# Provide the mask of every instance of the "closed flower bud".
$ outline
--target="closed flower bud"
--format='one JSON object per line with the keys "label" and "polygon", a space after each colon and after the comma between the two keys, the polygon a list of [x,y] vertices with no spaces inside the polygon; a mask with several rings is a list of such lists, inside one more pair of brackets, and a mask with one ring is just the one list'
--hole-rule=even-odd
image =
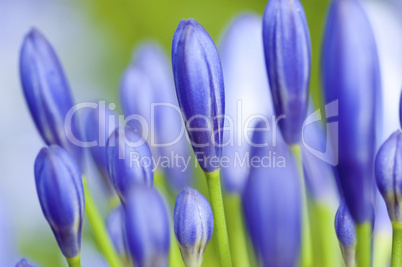
{"label": "closed flower bud", "polygon": [[398,129],[388,138],[378,151],[375,162],[375,174],[377,185],[381,194],[385,201],[387,206],[389,216],[392,222],[397,222],[402,223],[402,132]]}
{"label": "closed flower bud", "polygon": [[[231,22],[223,37],[220,47],[220,51],[225,87],[225,114],[234,121],[225,120],[225,127],[233,129],[243,128],[244,121],[240,119],[234,119],[240,116],[246,120],[257,114],[261,114],[270,118],[273,113],[273,107],[267,78],[263,52],[262,33],[262,19],[257,15],[250,13],[246,13],[238,16]],[[232,140],[233,144],[225,145],[222,151],[222,156],[231,159],[227,166],[222,165],[221,173],[226,191],[232,193],[237,193],[241,194],[244,189],[247,180],[249,169],[247,165],[243,165],[235,164],[239,156],[242,159],[246,157],[250,151],[251,147],[246,136],[236,130],[230,131],[225,130],[223,136],[223,144]]]}
{"label": "closed flower bud", "polygon": [[336,233],[339,243],[344,261],[346,266],[355,266],[356,238],[356,234],[355,225],[352,217],[351,216],[344,200],[341,200],[340,205],[337,211],[335,218],[335,229]]}
{"label": "closed flower bud", "polygon": [[338,148],[338,163],[337,167],[340,183],[346,203],[354,220],[358,224],[369,222],[372,215],[372,206],[374,161],[376,142],[375,134],[376,130],[377,109],[376,100],[379,96],[379,65],[375,41],[370,23],[359,0],[335,0],[331,2],[326,24],[322,55],[322,71],[325,100],[327,104],[336,101],[337,105],[338,125],[336,132],[331,132],[332,146]]}
{"label": "closed flower bud", "polygon": [[186,125],[188,135],[201,168],[206,172],[212,172],[219,168],[219,163],[215,164],[221,157],[221,148],[224,118],[224,86],[221,65],[218,52],[213,41],[206,30],[195,19],[190,19],[181,21],[173,37],[172,50],[172,66],[178,101],[183,114]]}
{"label": "closed flower bud", "polygon": [[279,120],[279,124],[284,140],[289,144],[295,144],[300,141],[301,131],[307,109],[311,62],[311,50],[310,37],[305,14],[300,0],[270,0],[266,7],[263,18],[263,36],[266,67],[274,105],[277,118],[283,115],[286,116]]}
{"label": "closed flower bud", "polygon": [[47,40],[36,29],[32,29],[25,37],[20,53],[20,61],[19,65],[21,82],[25,97],[35,124],[43,139],[47,145],[56,144],[64,148],[80,163],[81,155],[81,148],[71,142],[76,138],[79,140],[78,135],[78,124],[76,120],[76,115],[72,117],[71,124],[67,125],[68,129],[65,129],[65,122],[66,116],[74,104],[68,83],[58,58],[55,52]]}
{"label": "closed flower bud", "polygon": [[196,267],[201,266],[203,259],[204,252],[213,234],[214,222],[212,210],[210,204],[204,196],[196,190],[186,186],[177,197],[174,209],[174,232],[179,245],[183,260],[187,267]]}
{"label": "closed flower bud", "polygon": [[165,201],[158,191],[152,187],[148,187],[143,185],[138,185],[130,190],[126,203],[125,210],[126,214],[125,221],[125,225],[128,247],[134,262],[140,267],[163,267],[167,265],[167,260],[170,244],[170,232],[169,217]]}
{"label": "closed flower bud", "polygon": [[109,236],[113,243],[115,249],[118,254],[123,255],[126,253],[126,245],[124,229],[124,215],[125,217],[124,211],[122,206],[118,206],[110,212],[106,221],[106,225]]}
{"label": "closed flower bud", "polygon": [[16,266],[14,267],[36,267],[36,266],[30,263],[27,259],[23,258],[16,264]]}
{"label": "closed flower bud", "polygon": [[126,195],[135,184],[143,184],[149,186],[153,186],[153,162],[151,152],[148,145],[143,138],[130,127],[120,127],[115,130],[108,139],[106,151],[107,155],[108,169],[109,176],[114,187],[124,205]]}
{"label": "closed flower bud", "polygon": [[[267,129],[263,122],[259,122],[253,135],[252,141],[254,145],[250,158],[251,167],[248,181],[243,196],[243,203],[244,215],[253,245],[256,252],[262,262],[262,266],[297,266],[298,260],[300,255],[301,239],[301,191],[297,169],[291,153],[278,130],[275,134]],[[271,143],[274,140],[276,144]]]}
{"label": "closed flower bud", "polygon": [[81,247],[81,232],[84,209],[84,190],[78,165],[69,153],[56,145],[53,145],[48,148],[43,148],[39,153],[36,159],[34,168],[37,193],[43,213],[51,228],[54,234],[58,244],[63,254],[67,258],[74,258],[79,256]]}

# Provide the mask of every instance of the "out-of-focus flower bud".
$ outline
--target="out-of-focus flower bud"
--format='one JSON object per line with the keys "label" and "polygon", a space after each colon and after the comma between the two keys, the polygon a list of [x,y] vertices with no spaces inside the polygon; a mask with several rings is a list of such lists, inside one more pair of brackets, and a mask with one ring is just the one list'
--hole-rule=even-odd
{"label": "out-of-focus flower bud", "polygon": [[124,229],[124,215],[125,217],[124,211],[122,206],[118,206],[110,212],[106,221],[106,225],[108,233],[113,243],[115,249],[118,254],[123,255],[126,253],[126,245]]}
{"label": "out-of-focus flower bud", "polygon": [[377,185],[381,194],[385,201],[387,206],[389,216],[392,222],[397,222],[402,223],[402,134],[401,130],[397,130],[388,138],[378,151],[375,162],[375,173]]}
{"label": "out-of-focus flower bud", "polygon": [[30,263],[27,259],[23,258],[16,264],[16,266],[14,267],[36,267],[36,266]]}
{"label": "out-of-focus flower bud", "polygon": [[184,116],[188,135],[201,168],[206,172],[212,172],[219,168],[220,163],[224,118],[224,97],[224,88],[221,64],[217,50],[213,41],[206,30],[195,19],[190,19],[181,21],[173,37],[172,50],[172,64],[177,96],[180,107]]}
{"label": "out-of-focus flower bud", "polygon": [[41,149],[36,159],[34,168],[37,193],[43,213],[51,228],[54,234],[58,244],[64,256],[68,259],[75,258],[80,255],[81,243],[81,233],[83,216],[85,203],[84,198],[84,191],[79,168],[77,164],[71,155],[61,147],[52,144],[50,147]]}
{"label": "out-of-focus flower bud", "polygon": [[108,169],[109,176],[113,185],[123,204],[125,203],[126,195],[135,184],[143,184],[149,186],[153,186],[153,159],[148,145],[144,139],[131,127],[119,127],[112,133],[107,142],[107,146],[106,151],[107,155]]}
{"label": "out-of-focus flower bud", "polygon": [[237,157],[244,158],[250,150],[250,146],[247,138],[234,129],[243,128],[244,121],[248,121],[254,115],[259,114],[270,117],[273,113],[273,108],[266,73],[266,69],[264,60],[262,38],[262,22],[260,16],[250,13],[246,13],[238,16],[233,20],[225,32],[220,47],[220,52],[225,84],[225,88],[226,115],[233,121],[225,120],[225,126],[233,130],[223,132],[223,143],[227,142],[231,139],[232,143],[223,147],[223,156],[231,159],[227,167],[222,166],[221,173],[224,183],[227,192],[236,193],[242,193],[249,173],[249,169],[246,165],[240,166],[235,164]]}
{"label": "out-of-focus flower bud", "polygon": [[174,232],[180,248],[183,260],[186,266],[201,266],[203,260],[204,252],[213,234],[214,222],[212,210],[210,204],[204,196],[196,190],[186,186],[177,197],[174,209]]}
{"label": "out-of-focus flower bud", "polygon": [[250,157],[251,170],[244,193],[243,198],[244,215],[255,250],[262,262],[264,266],[296,266],[300,255],[301,239],[301,191],[297,169],[291,153],[288,147],[282,137],[279,130],[275,133],[268,130],[261,120],[257,125],[252,138],[253,148]]}
{"label": "out-of-focus flower bud", "polygon": [[289,144],[295,144],[300,141],[302,125],[306,115],[308,99],[308,93],[310,77],[311,61],[311,48],[310,37],[306,18],[303,7],[300,0],[270,0],[266,7],[263,18],[263,36],[266,67],[276,115],[278,118],[283,115],[286,117],[279,119],[279,124],[284,140]]}
{"label": "out-of-focus flower bud", "polygon": [[336,233],[339,243],[344,261],[346,266],[356,266],[355,262],[356,258],[355,256],[356,250],[356,235],[355,224],[351,216],[344,200],[341,200],[340,205],[337,211],[335,218],[335,229]]}
{"label": "out-of-focus flower bud", "polygon": [[402,127],[402,93],[401,91],[400,99],[399,114],[400,124],[401,129]]}
{"label": "out-of-focus flower bud", "polygon": [[[190,149],[184,131],[184,127],[180,110],[178,105],[170,66],[165,53],[158,44],[151,42],[146,42],[139,46],[134,53],[133,59],[130,65],[126,70],[121,80],[120,87],[120,97],[124,113],[127,119],[132,116],[128,123],[138,130],[150,145],[153,156],[158,159],[164,157],[178,156],[187,160],[190,156]],[[156,166],[166,174],[169,181],[173,188],[179,191],[191,182],[189,180],[191,176],[190,168],[184,169],[184,166],[180,166],[171,162],[168,167],[162,166]]]}
{"label": "out-of-focus flower bud", "polygon": [[323,83],[326,104],[337,103],[337,108],[327,120],[333,120],[334,116],[338,115],[338,127],[331,135],[332,147],[338,147],[338,168],[339,179],[345,201],[354,220],[358,224],[369,222],[372,217],[373,176],[373,170],[376,142],[376,125],[377,115],[376,99],[380,93],[380,84],[379,65],[375,41],[370,23],[359,0],[334,0],[331,4],[327,18],[322,55],[322,69]]}
{"label": "out-of-focus flower bud", "polygon": [[170,232],[169,217],[165,201],[158,191],[154,188],[139,184],[131,189],[127,198],[125,209],[126,212],[125,223],[126,234],[129,250],[134,261],[139,267],[162,267],[166,266],[170,243]]}
{"label": "out-of-focus flower bud", "polygon": [[74,103],[69,86],[61,65],[55,52],[44,36],[40,34],[38,30],[32,29],[25,37],[20,53],[20,61],[19,65],[20,71],[20,77],[25,97],[35,124],[43,139],[47,145],[56,144],[64,148],[80,163],[81,155],[81,151],[80,147],[72,143],[75,137],[79,141],[78,123],[75,116],[72,116],[71,123],[65,126],[65,121],[69,110],[73,107]]}

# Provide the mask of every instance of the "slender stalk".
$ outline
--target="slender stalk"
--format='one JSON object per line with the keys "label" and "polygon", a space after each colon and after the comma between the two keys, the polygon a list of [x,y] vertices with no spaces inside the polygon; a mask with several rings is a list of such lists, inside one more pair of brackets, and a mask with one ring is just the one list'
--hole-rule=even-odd
{"label": "slender stalk", "polygon": [[233,265],[236,266],[248,267],[251,266],[249,259],[247,247],[247,240],[245,232],[244,221],[240,196],[237,194],[229,194],[224,197],[225,210],[226,210],[227,225],[229,236],[229,243],[232,250],[232,257]]}
{"label": "slender stalk", "polygon": [[397,267],[402,266],[402,224],[398,222],[392,222],[393,233],[392,244],[392,254],[391,267]]}
{"label": "slender stalk", "polygon": [[102,218],[97,209],[94,201],[89,191],[87,181],[84,175],[82,179],[83,181],[84,190],[85,196],[85,213],[93,233],[97,245],[100,251],[104,256],[107,261],[111,267],[121,267],[122,265],[109,237],[105,226]]}
{"label": "slender stalk", "polygon": [[339,266],[341,262],[337,253],[338,242],[336,236],[334,225],[334,213],[332,208],[327,204],[319,203],[314,200],[311,206],[312,219],[311,221],[312,229],[315,229],[316,234],[312,236],[314,251],[318,252],[316,253],[314,258],[316,266],[321,266],[332,267]]}
{"label": "slender stalk", "polygon": [[227,232],[225,216],[221,189],[220,178],[220,169],[210,173],[205,172],[209,192],[210,202],[214,217],[214,231],[215,239],[217,243],[218,253],[219,258],[221,267],[232,267],[228,236]]}
{"label": "slender stalk", "polygon": [[80,254],[75,257],[73,258],[66,258],[66,259],[68,263],[69,267],[81,267]]}
{"label": "slender stalk", "polygon": [[301,156],[301,150],[300,145],[294,145],[290,147],[295,158],[296,162],[298,166],[300,181],[301,188],[302,206],[302,241],[301,254],[300,265],[303,267],[310,267],[314,266],[313,264],[312,245],[312,241],[310,227],[310,223],[308,207],[304,177]]}
{"label": "slender stalk", "polygon": [[371,257],[371,225],[370,221],[365,223],[359,224],[356,225],[357,245],[357,249],[356,253],[357,259],[357,266],[360,267],[370,267]]}

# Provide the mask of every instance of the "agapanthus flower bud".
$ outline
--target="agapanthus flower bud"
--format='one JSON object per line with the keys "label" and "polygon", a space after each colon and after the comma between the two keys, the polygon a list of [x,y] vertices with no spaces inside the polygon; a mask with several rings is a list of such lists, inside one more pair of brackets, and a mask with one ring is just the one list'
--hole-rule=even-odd
{"label": "agapanthus flower bud", "polygon": [[378,151],[375,162],[375,173],[377,185],[380,192],[386,203],[389,216],[392,222],[397,222],[402,223],[402,132],[398,129],[388,138]]}
{"label": "agapanthus flower bud", "polygon": [[58,244],[63,254],[67,258],[74,258],[79,256],[81,247],[81,230],[85,203],[84,198],[84,191],[79,168],[73,157],[61,147],[52,144],[50,147],[41,149],[36,159],[34,168],[37,193],[43,213],[51,228],[54,234]]}
{"label": "agapanthus flower bud", "polygon": [[124,211],[122,206],[118,206],[115,208],[110,212],[106,221],[106,225],[108,233],[113,243],[115,249],[118,254],[122,255],[126,253],[126,245],[124,229],[124,215],[125,217]]}
{"label": "agapanthus flower bud", "polygon": [[251,170],[243,196],[243,205],[245,218],[251,238],[256,252],[264,266],[296,266],[300,255],[301,239],[301,191],[298,172],[290,150],[284,141],[279,130],[275,133],[267,129],[263,122],[259,122],[253,135],[252,141],[254,145],[250,157]]}
{"label": "agapanthus flower bud", "polygon": [[65,129],[65,122],[66,116],[74,104],[68,83],[58,58],[54,50],[44,36],[40,34],[38,30],[32,29],[25,37],[20,53],[20,61],[19,65],[20,71],[20,75],[23,91],[33,119],[40,134],[47,145],[56,144],[64,148],[80,163],[81,155],[80,147],[72,143],[73,137],[78,139],[78,124],[75,116],[73,116],[69,129]]}
{"label": "agapanthus flower bud", "polygon": [[350,214],[346,204],[344,200],[341,200],[340,204],[335,217],[335,229],[336,233],[339,243],[344,261],[346,266],[356,266],[355,262],[356,244],[356,235],[355,224]]}
{"label": "agapanthus flower bud", "polygon": [[[182,117],[178,105],[170,66],[165,53],[157,43],[147,42],[140,45],[135,51],[132,61],[122,77],[120,85],[120,97],[124,113],[127,118],[133,115],[133,119],[128,122],[140,132],[150,145],[151,152],[155,158],[170,157],[172,155],[187,159],[190,155],[190,151],[186,137],[183,133],[183,126]],[[184,187],[190,183],[189,179],[191,178],[190,168],[185,168],[172,163],[167,168],[163,164],[159,164],[158,169],[164,172],[173,188],[180,191]],[[140,122],[137,116],[142,116],[145,120]],[[142,126],[146,121],[148,128]]]}
{"label": "agapanthus flower bud", "polygon": [[267,5],[263,17],[263,37],[266,67],[276,115],[278,118],[283,115],[286,117],[279,119],[279,125],[281,129],[284,140],[289,144],[295,144],[300,141],[301,131],[307,109],[311,62],[311,48],[310,37],[306,18],[303,7],[300,0],[270,0]]}
{"label": "agapanthus flower bud", "polygon": [[[267,78],[263,52],[262,33],[262,21],[259,16],[251,13],[246,13],[238,16],[231,22],[223,37],[220,47],[220,52],[225,85],[225,114],[233,121],[225,120],[225,128],[232,129],[247,127],[242,124],[252,116],[259,114],[266,116],[270,118],[273,113],[273,107]],[[222,166],[221,173],[224,183],[227,192],[236,193],[241,193],[244,189],[248,177],[249,169],[247,165],[236,164],[237,157],[245,158],[249,152],[251,147],[246,136],[236,130],[232,130],[223,132],[223,144],[231,140],[232,144],[224,146],[222,152],[223,157],[230,158],[228,166]],[[240,119],[239,116],[245,120]]]}
{"label": "agapanthus flower bud", "polygon": [[183,260],[187,267],[193,266],[194,267],[201,266],[203,260],[204,252],[213,234],[214,222],[211,206],[205,197],[195,189],[186,186],[177,197],[174,209],[174,230],[177,241],[179,245]]}
{"label": "agapanthus flower bud", "polygon": [[155,188],[139,184],[138,186],[132,188],[128,194],[125,209],[126,214],[125,221],[126,233],[128,246],[132,257],[135,263],[140,267],[162,267],[166,266],[170,243],[170,232],[169,217],[165,200]]}
{"label": "agapanthus flower bud", "polygon": [[325,100],[327,104],[336,101],[338,107],[327,120],[333,120],[333,116],[338,115],[338,126],[335,132],[331,132],[332,146],[338,148],[338,159],[339,163],[337,166],[340,184],[350,212],[356,223],[360,224],[370,221],[372,209],[373,181],[373,170],[376,142],[376,99],[379,94],[379,65],[375,41],[370,23],[359,0],[335,0],[331,3],[326,24],[322,56],[322,66],[323,86],[325,90]]}
{"label": "agapanthus flower bud", "polygon": [[27,259],[23,258],[16,264],[16,266],[14,267],[36,267],[36,266],[30,263]]}
{"label": "agapanthus flower bud", "polygon": [[188,135],[201,168],[206,172],[212,172],[219,168],[219,160],[221,156],[221,148],[223,129],[225,104],[224,103],[224,88],[221,64],[217,50],[213,41],[207,31],[194,19],[180,21],[173,38],[172,49],[172,66],[178,101],[183,114],[186,125]]}
{"label": "agapanthus flower bud", "polygon": [[143,184],[149,186],[153,186],[153,161],[151,152],[147,143],[133,128],[127,126],[117,128],[108,139],[106,151],[107,155],[108,169],[109,176],[114,187],[124,205],[126,195],[135,184]]}

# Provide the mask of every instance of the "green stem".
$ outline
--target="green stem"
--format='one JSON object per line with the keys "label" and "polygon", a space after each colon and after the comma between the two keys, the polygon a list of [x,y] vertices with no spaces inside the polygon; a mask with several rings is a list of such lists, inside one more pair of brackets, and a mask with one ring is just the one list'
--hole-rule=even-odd
{"label": "green stem", "polygon": [[312,235],[313,246],[316,253],[314,258],[316,266],[321,266],[332,267],[339,266],[341,262],[340,261],[336,252],[337,251],[338,243],[335,231],[334,224],[334,213],[332,208],[328,204],[324,204],[316,201],[311,202],[311,211],[312,215],[311,220],[312,229],[315,229],[315,235]]}
{"label": "green stem", "polygon": [[68,263],[69,267],[81,267],[80,254],[79,255],[73,258],[66,258],[66,259]]}
{"label": "green stem", "polygon": [[227,232],[225,216],[223,204],[221,188],[220,179],[220,169],[210,173],[205,172],[208,188],[209,192],[210,202],[212,208],[214,219],[214,234],[216,238],[219,258],[221,267],[232,267],[228,236]]}
{"label": "green stem", "polygon": [[227,225],[229,236],[229,243],[232,250],[232,259],[234,266],[248,267],[251,266],[249,260],[247,246],[247,239],[245,233],[245,229],[244,225],[242,208],[240,195],[236,194],[229,194],[224,197],[224,201],[227,221]]}
{"label": "green stem", "polygon": [[391,267],[397,267],[402,266],[402,224],[398,222],[392,222],[393,233],[392,244],[392,254]]}
{"label": "green stem", "polygon": [[312,241],[310,229],[310,224],[306,192],[302,163],[301,156],[301,150],[300,145],[294,145],[290,147],[295,158],[298,168],[300,179],[302,203],[302,241],[301,254],[300,265],[303,267],[312,267],[313,265],[312,245]]}
{"label": "green stem", "polygon": [[87,181],[84,176],[82,180],[83,182],[85,197],[85,213],[93,233],[97,245],[100,251],[104,256],[107,261],[111,267],[121,267],[122,265],[109,237],[105,226],[102,218],[99,213],[97,209],[94,201],[89,191]]}
{"label": "green stem", "polygon": [[365,223],[359,224],[356,225],[357,246],[356,247],[357,249],[356,253],[357,259],[357,266],[360,267],[370,267],[371,255],[371,225],[370,221]]}

